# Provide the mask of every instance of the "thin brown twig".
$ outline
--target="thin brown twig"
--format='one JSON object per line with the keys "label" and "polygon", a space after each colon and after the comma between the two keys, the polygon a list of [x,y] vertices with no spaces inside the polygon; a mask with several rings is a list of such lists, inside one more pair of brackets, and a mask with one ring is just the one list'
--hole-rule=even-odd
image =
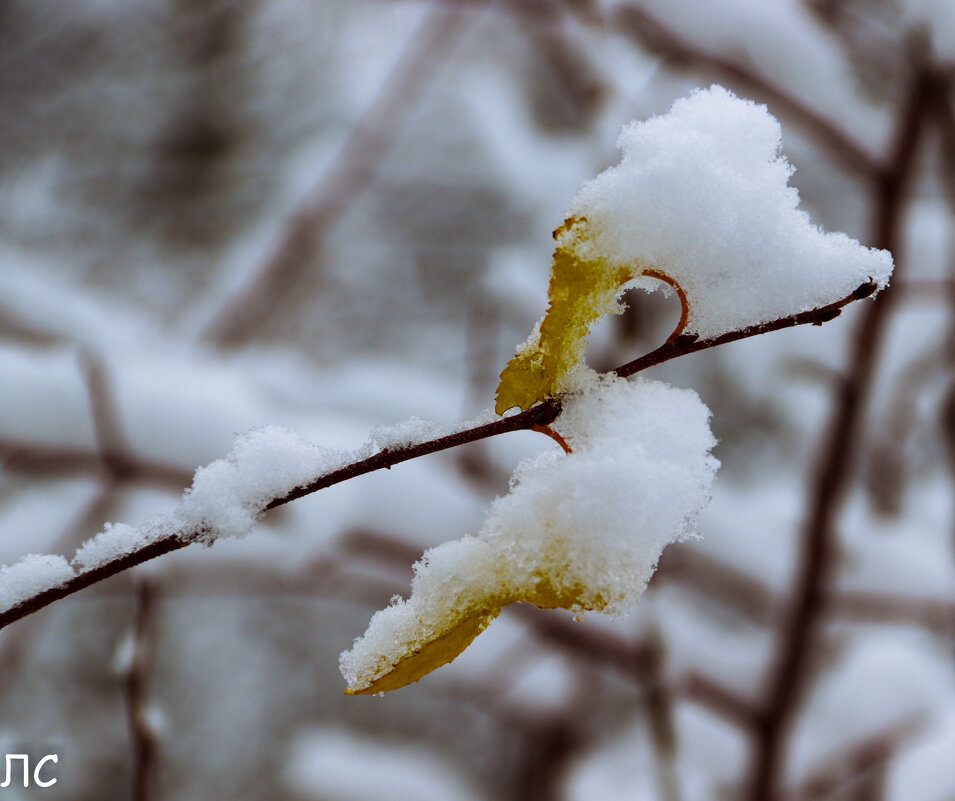
{"label": "thin brown twig", "polygon": [[955,642],[955,603],[949,600],[855,591],[830,594],[826,601],[830,616],[834,619],[851,622],[905,624],[923,627]]}
{"label": "thin brown twig", "polygon": [[[104,363],[97,353],[88,348],[82,348],[79,355],[79,364],[84,380],[92,414],[98,454],[91,458],[90,469],[100,474],[100,485],[96,493],[86,504],[70,525],[57,537],[52,550],[58,551],[76,547],[105,520],[109,518],[118,501],[120,486],[134,476],[131,470],[114,396]],[[0,688],[9,687],[20,671],[32,644],[40,634],[42,621],[36,621],[35,625],[15,632],[0,645]],[[5,464],[6,469],[17,466],[13,458],[8,458]],[[177,483],[177,489],[188,483],[187,479]],[[54,463],[57,468],[63,467]]]}
{"label": "thin brown twig", "polygon": [[[47,620],[41,617],[33,620],[31,625],[9,631],[0,642],[0,706],[10,695],[14,687],[14,682],[21,673],[31,649],[45,627]],[[56,538],[52,550],[64,550],[79,544],[82,537],[88,536],[92,526],[97,526],[111,515],[116,499],[115,484],[108,480],[83,507],[73,520]]]}
{"label": "thin brown twig", "polygon": [[[52,473],[68,473],[91,474],[103,471],[103,458],[100,454],[79,448],[61,447],[49,447],[41,444],[16,441],[0,438],[0,456],[4,457],[3,468],[8,471],[48,476]],[[192,472],[177,468],[147,461],[139,457],[123,456],[122,460],[126,473],[126,480],[153,485],[179,491],[188,485],[192,477]],[[119,460],[113,455],[111,460],[115,463]]]}
{"label": "thin brown twig", "polygon": [[673,331],[667,340],[668,343],[674,341],[681,335],[687,324],[689,313],[689,305],[687,297],[683,289],[678,282],[663,272],[653,269],[643,271],[643,275],[654,278],[661,281],[669,286],[676,292],[681,305],[681,315]]}
{"label": "thin brown twig", "polygon": [[[421,443],[383,451],[333,471],[266,504],[263,511],[270,510],[341,482],[413,459],[513,431],[528,430],[554,422],[561,410],[561,398],[552,397],[525,411],[484,425]],[[39,593],[0,613],[0,629],[54,602],[130,568],[191,544],[202,531],[180,531],[152,542],[133,552],[124,554]],[[806,324],[819,325],[838,316],[845,305],[873,294],[876,286],[867,282],[845,298],[823,307],[704,340],[684,335],[646,355],[612,371],[621,376],[628,376],[686,354],[775,330]]]}
{"label": "thin brown twig", "polygon": [[90,403],[99,459],[107,472],[113,479],[121,479],[129,472],[126,441],[121,427],[113,390],[105,364],[99,354],[88,348],[81,348],[78,357],[79,366],[85,382]]}
{"label": "thin brown twig", "polygon": [[653,746],[656,787],[661,801],[681,801],[681,787],[676,765],[677,753],[677,740],[674,716],[674,702],[672,690],[666,680],[666,643],[656,622],[647,634],[645,696],[651,741]]}
{"label": "thin brown twig", "polygon": [[128,729],[132,747],[132,801],[149,801],[153,796],[153,782],[157,744],[156,737],[150,717],[148,687],[150,666],[153,660],[157,590],[151,582],[143,580],[139,584],[136,595],[136,607],[130,635],[132,639],[129,665],[125,666],[123,685]]}
{"label": "thin brown twig", "polygon": [[531,427],[531,430],[541,433],[549,437],[557,443],[561,447],[565,454],[572,454],[572,449],[563,436],[547,425],[539,425]]}
{"label": "thin brown twig", "polygon": [[847,783],[857,780],[861,775],[884,766],[903,745],[924,729],[926,721],[924,715],[914,715],[891,727],[854,742],[829,757],[795,786],[781,793],[779,801],[803,801],[807,799],[831,798]]}
{"label": "thin brown twig", "polygon": [[852,302],[871,296],[877,289],[877,285],[871,281],[861,285],[849,295],[828,305],[778,319],[751,326],[708,339],[700,339],[693,335],[682,334],[651,352],[622,366],[616,368],[611,372],[621,377],[626,377],[671,360],[692,353],[762,334],[806,324],[821,325],[839,316],[843,308]]}

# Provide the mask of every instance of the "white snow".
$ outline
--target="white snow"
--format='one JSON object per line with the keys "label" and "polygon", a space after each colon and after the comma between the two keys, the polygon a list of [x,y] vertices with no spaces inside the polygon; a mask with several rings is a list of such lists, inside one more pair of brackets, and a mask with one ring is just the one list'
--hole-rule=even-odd
{"label": "white snow", "polygon": [[[639,6],[695,49],[738,64],[746,71],[765,78],[769,84],[818,115],[825,118],[858,146],[873,155],[883,151],[889,139],[891,118],[884,109],[873,105],[859,86],[856,67],[848,55],[845,43],[804,3],[794,0],[721,0],[712,4],[694,0],[638,0]],[[947,0],[920,0],[942,6]]]}
{"label": "white snow", "polygon": [[296,432],[276,426],[268,426],[237,437],[231,454],[197,470],[192,485],[170,516],[157,515],[143,525],[107,524],[104,531],[87,541],[76,553],[73,561],[83,570],[89,570],[169,536],[210,544],[219,537],[242,537],[250,531],[271,501],[340,467],[359,455],[323,448],[307,442]]}
{"label": "white snow", "polygon": [[175,515],[187,529],[202,533],[200,539],[210,541],[219,536],[243,536],[249,531],[270,501],[347,463],[350,455],[317,446],[305,441],[296,432],[276,426],[269,426],[238,437],[230,455],[198,470]]}
{"label": "white snow", "polygon": [[668,114],[625,126],[617,142],[624,154],[621,162],[582,186],[567,215],[588,220],[584,236],[571,229],[563,233],[557,243],[571,248],[581,259],[598,260],[609,265],[636,265],[640,271],[658,270],[676,281],[685,292],[690,306],[686,332],[708,338],[831,303],[846,296],[868,280],[884,288],[893,267],[890,253],[867,248],[842,233],[823,233],[798,206],[798,191],[787,183],[794,169],[780,153],[781,128],[765,107],[739,98],[722,87],[714,86],[676,101]]}
{"label": "white snow", "polygon": [[[171,514],[158,514],[141,524],[107,523],[103,531],[86,541],[77,550],[71,563],[82,572],[92,570],[168,537],[209,544],[221,537],[242,537],[249,533],[270,502],[341,467],[387,448],[396,448],[486,422],[490,416],[484,414],[475,420],[451,428],[414,418],[405,422],[377,428],[362,447],[353,451],[341,451],[321,447],[305,441],[296,431],[276,426],[268,426],[237,437],[230,455],[197,470],[192,484]],[[72,568],[59,556],[28,555],[0,573],[0,610],[7,608],[74,575]]]}
{"label": "white snow", "polygon": [[416,565],[411,597],[375,614],[365,635],[341,656],[340,666],[351,690],[364,689],[403,658],[482,609],[494,609],[551,588],[558,596],[575,598],[572,608],[621,613],[629,611],[643,592],[665,544],[695,533],[696,516],[707,501],[717,462],[708,452],[715,443],[708,425],[709,412],[695,393],[644,380],[629,382],[579,370],[574,393],[565,399],[564,411],[554,426],[567,440],[574,452],[568,456],[555,447],[522,462],[515,472],[510,493],[494,502],[479,536],[469,536],[429,549]]}
{"label": "white snow", "polygon": [[63,583],[75,576],[74,571],[61,556],[29,554],[11,565],[0,567],[0,612],[5,611],[29,598]]}
{"label": "white snow", "polygon": [[103,531],[86,541],[76,552],[72,561],[81,571],[87,571],[140,549],[154,542],[177,533],[176,521],[157,515],[147,523],[136,526],[120,523],[106,523]]}

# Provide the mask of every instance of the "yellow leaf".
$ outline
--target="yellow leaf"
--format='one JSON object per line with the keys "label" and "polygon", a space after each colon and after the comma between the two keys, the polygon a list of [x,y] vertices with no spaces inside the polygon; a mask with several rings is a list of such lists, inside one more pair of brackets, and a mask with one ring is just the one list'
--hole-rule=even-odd
{"label": "yellow leaf", "polygon": [[557,589],[548,577],[538,574],[533,588],[513,593],[505,598],[476,598],[442,630],[423,643],[409,644],[408,653],[367,681],[366,685],[345,690],[347,695],[378,694],[388,692],[418,681],[431,672],[457,658],[490,623],[501,613],[502,607],[515,602],[527,602],[543,609],[567,608],[577,611],[602,609],[607,605],[601,596],[589,599],[585,605],[580,600],[587,594],[581,585],[563,589]]}
{"label": "yellow leaf", "polygon": [[501,608],[484,610],[471,617],[460,619],[451,628],[410,653],[391,667],[389,671],[381,675],[360,689],[346,689],[346,695],[373,694],[388,692],[416,682],[434,670],[452,661],[464,651],[471,643],[500,613]]}
{"label": "yellow leaf", "polygon": [[587,218],[570,218],[553,233],[558,243],[554,253],[549,288],[549,307],[537,330],[502,372],[496,400],[496,413],[501,414],[515,406],[525,409],[561,391],[566,377],[574,367],[583,360],[587,336],[592,324],[607,314],[623,311],[616,298],[623,285],[645,271],[637,265],[612,266],[601,259],[583,255],[581,245],[587,241],[589,235]]}
{"label": "yellow leaf", "polygon": [[638,262],[627,265],[613,264],[598,255],[592,245],[588,220],[583,217],[571,217],[553,233],[556,243],[548,292],[550,302],[544,317],[501,374],[496,399],[495,412],[500,415],[515,406],[524,410],[565,390],[566,379],[577,364],[583,362],[587,336],[593,323],[608,314],[619,314],[626,308],[619,300],[622,287],[639,276],[653,277],[669,285],[679,296],[682,309],[680,321],[669,340],[676,338],[686,326],[689,310],[686,295],[677,282],[663,272]]}

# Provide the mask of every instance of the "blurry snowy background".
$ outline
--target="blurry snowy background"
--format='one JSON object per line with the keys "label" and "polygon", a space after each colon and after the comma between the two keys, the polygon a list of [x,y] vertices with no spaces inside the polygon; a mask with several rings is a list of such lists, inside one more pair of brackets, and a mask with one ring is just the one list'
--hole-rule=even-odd
{"label": "blurry snowy background", "polygon": [[[69,554],[107,520],[138,522],[172,508],[195,468],[228,452],[233,434],[271,423],[294,427],[317,444],[353,448],[375,427],[415,415],[450,423],[490,406],[498,373],[544,309],[553,230],[581,182],[617,160],[615,135],[623,122],[662,112],[693,87],[716,82],[765,104],[780,119],[803,205],[820,225],[893,250],[898,268],[890,296],[850,307],[838,321],[741,342],[658,367],[652,375],[699,392],[712,409],[722,466],[701,542],[670,547],[638,613],[623,622],[512,608],[455,664],[385,698],[345,698],[336,658],[393,594],[407,592],[411,564],[424,547],[474,531],[521,456],[551,445],[535,434],[513,434],[349,482],[274,511],[249,539],[190,548],[56,604],[0,633],[0,753],[59,754],[54,788],[4,789],[7,798],[134,799],[673,801],[751,798],[767,780],[781,799],[954,801],[955,776],[955,557],[953,553],[955,255],[955,7],[947,0],[221,0],[3,0],[0,4],[0,563],[33,551]],[[630,313],[600,325],[588,355],[603,370],[659,345],[678,319],[677,299],[634,292]]]}

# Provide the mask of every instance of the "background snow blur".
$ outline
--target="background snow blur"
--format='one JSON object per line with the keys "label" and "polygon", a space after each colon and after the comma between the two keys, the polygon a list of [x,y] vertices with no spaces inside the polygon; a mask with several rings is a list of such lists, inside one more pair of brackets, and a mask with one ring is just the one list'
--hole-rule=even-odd
{"label": "background snow blur", "polygon": [[[498,373],[545,307],[551,238],[580,183],[615,161],[620,124],[663,111],[691,88],[717,81],[777,115],[804,207],[822,227],[880,245],[873,166],[887,161],[917,71],[930,63],[952,102],[955,18],[946,0],[501,0],[351,0],[81,0],[6,0],[0,17],[0,564],[33,552],[69,554],[108,520],[136,523],[172,509],[195,468],[228,453],[233,435],[266,424],[289,426],[326,448],[354,449],[376,427],[414,416],[451,424],[490,406]],[[863,304],[833,323],[756,338],[667,364],[651,376],[696,389],[711,408],[722,465],[700,543],[670,547],[636,614],[622,622],[511,608],[457,663],[385,698],[345,698],[336,660],[376,610],[409,587],[411,565],[425,547],[475,531],[520,457],[553,445],[536,434],[514,434],[354,480],[273,511],[248,539],[191,547],[62,602],[0,633],[0,753],[59,754],[54,788],[19,792],[66,799],[386,799],[737,799],[754,753],[749,728],[781,641],[821,450]],[[955,800],[955,560],[953,546],[952,272],[955,133],[940,121],[916,152],[915,180],[902,200],[897,293],[838,524],[835,566],[809,664],[809,682],[780,773],[789,798]],[[591,341],[590,365],[606,370],[660,344],[679,317],[677,298],[633,292],[632,311],[601,326]]]}

